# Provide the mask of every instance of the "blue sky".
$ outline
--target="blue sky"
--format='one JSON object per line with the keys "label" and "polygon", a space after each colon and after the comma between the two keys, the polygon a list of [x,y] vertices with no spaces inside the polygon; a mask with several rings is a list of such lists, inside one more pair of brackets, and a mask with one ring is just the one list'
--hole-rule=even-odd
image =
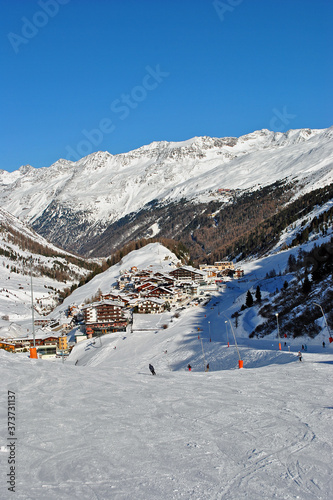
{"label": "blue sky", "polygon": [[129,151],[154,141],[180,141],[196,136],[238,136],[263,128],[284,132],[292,128],[325,128],[332,125],[332,38],[333,2],[328,0],[52,0],[2,0],[0,21],[2,74],[0,81],[1,111],[1,169],[12,171],[27,163],[35,167],[49,166],[60,158],[75,160],[96,150],[106,150],[113,154]]}

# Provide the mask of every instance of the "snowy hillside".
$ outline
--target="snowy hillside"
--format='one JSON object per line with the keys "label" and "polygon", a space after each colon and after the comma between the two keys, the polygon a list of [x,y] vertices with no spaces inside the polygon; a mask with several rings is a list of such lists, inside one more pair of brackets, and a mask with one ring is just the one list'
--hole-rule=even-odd
{"label": "snowy hillside", "polygon": [[108,225],[127,214],[137,211],[153,200],[167,203],[185,198],[199,202],[207,202],[220,189],[249,189],[267,185],[281,179],[300,180],[299,193],[321,187],[333,181],[332,166],[333,153],[332,128],[323,130],[300,129],[282,133],[276,133],[265,130],[257,131],[239,138],[222,138],[198,137],[178,143],[156,142],[127,153],[113,156],[106,152],[96,152],[74,163],[66,160],[60,160],[49,167],[37,169],[27,165],[14,172],[0,171],[0,204],[17,217],[35,225],[39,232],[52,236],[53,241],[61,241],[63,246],[87,233],[88,227],[95,235]]}
{"label": "snowy hillside", "polygon": [[[284,280],[292,281],[293,275],[284,274],[290,254],[298,250],[294,248],[242,263],[245,273],[244,279],[228,281],[225,292],[213,294],[209,303],[183,307],[177,315],[167,312],[160,315],[135,315],[132,329],[82,341],[75,346],[67,360],[31,360],[24,353],[12,354],[0,350],[0,377],[6,381],[5,389],[15,396],[15,433],[10,436],[5,425],[0,432],[0,457],[3,474],[0,484],[0,499],[9,499],[8,487],[14,487],[15,497],[21,500],[93,500],[126,500],[130,498],[141,500],[198,500],[275,499],[330,500],[333,495],[331,468],[333,442],[331,430],[333,345],[328,342],[329,332],[321,319],[321,333],[313,339],[303,337],[283,339],[281,351],[276,326],[265,339],[249,338],[249,334],[260,320],[256,307],[248,308],[235,326],[233,315],[244,302],[247,291],[260,285],[264,299],[282,288]],[[76,290],[49,316],[59,319],[70,304],[80,304],[99,290],[107,292],[121,272],[134,266],[163,271],[173,270],[177,262],[176,256],[156,242],[130,253],[117,264]],[[8,306],[9,315],[20,310],[20,317],[11,317],[10,327],[14,336],[29,327],[28,308],[23,314],[17,305]],[[296,356],[302,344],[307,344],[301,364]],[[274,268],[283,274],[269,278],[265,275]],[[15,456],[15,469],[10,469],[8,458]],[[153,363],[157,376],[152,376],[147,367]],[[2,406],[3,421],[7,420],[7,408]],[[243,361],[244,368],[239,370],[239,360]]]}
{"label": "snowy hillside", "polygon": [[52,317],[56,318],[62,311],[72,304],[82,305],[86,299],[91,299],[100,289],[103,294],[109,293],[111,286],[116,286],[116,280],[123,271],[129,270],[133,265],[141,269],[147,269],[156,271],[168,272],[174,269],[179,261],[173,253],[158,243],[146,245],[146,246],[138,250],[131,252],[127,255],[117,264],[111,267],[103,273],[97,275],[91,281],[85,285],[76,289],[71,295],[66,298],[62,304],[53,311]]}
{"label": "snowy hillside", "polygon": [[[61,282],[40,274],[36,261],[40,264],[49,265],[51,269],[55,260],[59,262],[59,258],[49,258],[38,255],[33,255],[33,287],[35,315],[35,320],[40,317],[56,319],[65,319],[64,311],[71,305],[81,305],[87,300],[91,299],[100,290],[104,293],[109,292],[112,285],[114,285],[121,272],[135,265],[141,268],[169,271],[175,268],[178,261],[177,257],[166,248],[159,244],[151,244],[139,250],[132,252],[125,257],[117,265],[113,266],[103,273],[99,274],[86,284],[78,288],[71,294],[58,306],[58,291],[68,287],[77,280]],[[0,263],[2,270],[0,277],[0,305],[1,309],[0,326],[0,335],[7,337],[15,337],[25,335],[32,330],[31,317],[31,289],[30,266],[30,254],[21,252],[23,258],[27,258],[27,269],[17,269],[15,273],[11,269],[12,263],[7,257],[0,255]],[[70,264],[74,277],[87,275],[87,270]],[[4,243],[0,239],[0,247]],[[19,248],[13,247],[19,252]]]}
{"label": "snowy hillside", "polygon": [[8,244],[8,248],[10,248],[8,234],[8,230],[17,232],[20,236],[21,240],[25,238],[35,242],[40,245],[47,247],[52,251],[56,253],[62,251],[62,250],[55,246],[50,243],[41,236],[36,233],[33,229],[16,217],[3,208],[0,208],[0,223],[2,238],[2,247],[4,247],[4,241],[7,241]]}
{"label": "snowy hillside", "polygon": [[[26,319],[31,323],[31,272],[32,270],[36,317],[40,314],[45,315],[52,311],[58,302],[58,292],[70,286],[88,273],[87,269],[82,268],[74,263],[77,258],[61,250],[48,242],[19,220],[4,210],[0,208],[0,265],[1,269],[0,278],[0,334],[8,330],[9,335],[18,336],[21,330],[14,325]],[[31,329],[31,324],[27,327]]]}
{"label": "snowy hillside", "polygon": [[[14,453],[17,460],[14,479],[15,497],[21,500],[89,500],[96,499],[179,500],[184,498],[194,500],[278,499],[329,500],[333,494],[331,467],[333,444],[331,432],[332,393],[330,384],[333,359],[332,349],[323,350],[319,345],[310,344],[301,364],[296,355],[301,341],[282,352],[278,352],[276,341],[238,340],[239,351],[244,361],[244,368],[239,371],[237,350],[232,338],[228,349],[224,318],[219,318],[217,308],[208,307],[213,337],[209,343],[207,319],[195,310],[185,312],[166,330],[134,331],[125,335],[111,334],[95,341],[88,340],[79,343],[65,363],[36,360],[0,351],[0,375],[6,382],[6,389],[15,393],[17,427]],[[6,481],[11,439],[3,425],[0,435],[3,477],[0,486],[0,499],[10,498]],[[206,321],[201,342],[198,338],[196,328],[200,321]],[[147,367],[151,362],[158,374],[152,377]],[[204,372],[204,365],[210,362],[210,372]],[[192,365],[192,372],[185,370],[188,363]],[[3,420],[8,416],[2,408]]]}

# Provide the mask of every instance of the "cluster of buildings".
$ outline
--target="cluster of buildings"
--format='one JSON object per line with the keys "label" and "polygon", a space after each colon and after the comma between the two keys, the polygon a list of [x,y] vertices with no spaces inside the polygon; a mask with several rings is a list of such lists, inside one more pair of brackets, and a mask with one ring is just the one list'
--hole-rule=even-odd
{"label": "cluster of buildings", "polygon": [[[135,265],[129,270],[122,271],[115,286],[106,294],[101,293],[93,301],[79,307],[74,305],[67,308],[67,323],[61,323],[44,319],[36,320],[34,325],[42,327],[40,333],[34,337],[39,357],[58,356],[67,355],[75,341],[98,336],[117,331],[126,331],[127,325],[133,322],[133,313],[144,314],[156,314],[182,307],[190,303],[197,305],[203,300],[206,293],[222,290],[226,287],[225,280],[227,276],[237,278],[243,276],[243,270],[235,269],[233,262],[217,262],[213,265],[200,265],[199,269],[189,266],[178,267],[168,272],[149,269],[138,269]],[[0,348],[14,352],[27,352],[33,345],[33,339],[31,335],[23,338],[0,339]],[[84,329],[77,328],[71,343],[68,343],[67,333],[74,328],[74,320],[80,322]]]}
{"label": "cluster of buildings", "polygon": [[236,278],[243,274],[235,269],[232,262],[219,262],[212,266],[204,265],[197,269],[191,266],[183,266],[168,272],[154,271],[147,269],[140,270],[135,266],[121,274],[117,281],[117,286],[106,294],[101,294],[98,300],[84,306],[82,310],[88,338],[116,331],[125,331],[128,323],[131,322],[132,313],[157,314],[180,307],[199,296],[212,291],[217,291],[225,286],[223,278],[231,273]]}
{"label": "cluster of buildings", "polygon": [[219,261],[221,262],[216,262],[212,265],[206,264],[200,264],[199,267],[201,271],[206,271],[209,278],[215,278],[222,277],[220,278],[230,277],[238,279],[244,276],[244,270],[240,268],[235,268],[234,263],[227,261]]}
{"label": "cluster of buildings", "polygon": [[70,349],[68,343],[67,335],[63,333],[59,334],[50,332],[46,333],[42,332],[41,334],[37,334],[34,341],[33,337],[17,337],[9,339],[0,339],[0,348],[10,352],[28,352],[30,348],[36,346],[38,354],[39,358],[48,357],[61,357],[69,354]]}
{"label": "cluster of buildings", "polygon": [[83,314],[88,338],[94,336],[117,331],[125,331],[127,326],[131,321],[132,313],[157,314],[182,305],[192,297],[199,294],[200,287],[207,287],[207,273],[189,266],[180,267],[169,272],[155,271],[148,269],[140,270],[134,266],[129,270],[123,271],[117,281],[117,285],[106,294],[101,294],[98,300],[84,306],[81,310]]}

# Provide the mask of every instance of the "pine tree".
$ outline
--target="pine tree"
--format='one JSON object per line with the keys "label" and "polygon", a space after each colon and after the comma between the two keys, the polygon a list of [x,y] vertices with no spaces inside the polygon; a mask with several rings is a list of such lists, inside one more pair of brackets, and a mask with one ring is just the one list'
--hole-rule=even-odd
{"label": "pine tree", "polygon": [[296,263],[296,259],[294,255],[292,254],[290,254],[288,260],[288,268],[289,272],[292,272],[296,271],[297,268]]}
{"label": "pine tree", "polygon": [[302,292],[307,295],[310,293],[311,289],[311,282],[309,280],[308,276],[305,276],[302,286]]}
{"label": "pine tree", "polygon": [[246,300],[245,304],[247,307],[251,307],[252,306],[254,301],[253,300],[252,294],[251,293],[249,289],[246,296]]}
{"label": "pine tree", "polygon": [[256,297],[257,302],[259,302],[260,303],[262,299],[261,292],[259,284],[256,289],[255,297]]}

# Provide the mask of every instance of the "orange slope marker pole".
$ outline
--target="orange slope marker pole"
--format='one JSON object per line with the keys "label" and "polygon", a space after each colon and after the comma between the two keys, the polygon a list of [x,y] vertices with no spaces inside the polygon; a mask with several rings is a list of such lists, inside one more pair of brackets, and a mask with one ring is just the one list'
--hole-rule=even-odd
{"label": "orange slope marker pole", "polygon": [[30,268],[31,288],[31,302],[32,322],[33,342],[33,347],[30,347],[30,358],[32,359],[36,359],[38,358],[36,345],[35,338],[34,319],[34,301],[33,290],[32,271],[32,255],[31,257],[30,264]]}

